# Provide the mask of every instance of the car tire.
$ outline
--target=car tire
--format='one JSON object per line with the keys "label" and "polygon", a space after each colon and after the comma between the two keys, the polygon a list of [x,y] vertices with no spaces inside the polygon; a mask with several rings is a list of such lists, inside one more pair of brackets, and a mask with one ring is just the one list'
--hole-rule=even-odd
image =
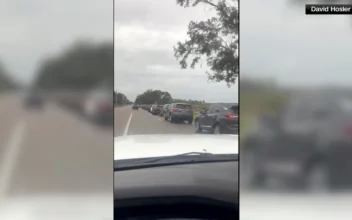
{"label": "car tire", "polygon": [[202,132],[202,128],[200,127],[199,122],[197,119],[195,122],[195,126],[194,124],[195,128],[195,132],[197,133],[201,133]]}

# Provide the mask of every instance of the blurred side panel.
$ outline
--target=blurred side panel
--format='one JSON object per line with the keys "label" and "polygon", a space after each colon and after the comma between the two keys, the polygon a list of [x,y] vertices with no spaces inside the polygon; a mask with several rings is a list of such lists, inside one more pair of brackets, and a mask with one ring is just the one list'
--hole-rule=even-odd
{"label": "blurred side panel", "polygon": [[15,1],[5,0],[0,3],[0,23],[3,28],[3,33],[0,37],[0,116],[0,219],[51,219],[55,218],[66,219],[113,219],[113,202],[112,198],[113,180],[113,59],[113,1],[85,0],[66,0],[51,2],[42,0],[24,1]]}
{"label": "blurred side panel", "polygon": [[[352,177],[351,172],[352,162],[352,97],[350,67],[350,56],[352,49],[350,38],[352,32],[350,19],[336,16],[308,16],[304,15],[305,3],[313,3],[293,0],[263,2],[256,0],[241,2],[241,73],[240,92],[241,168],[240,219],[349,219],[352,214],[350,207],[352,200]],[[315,1],[314,3],[333,3],[333,1]],[[335,3],[351,3],[347,1],[335,1]],[[330,32],[325,32],[328,26]]]}

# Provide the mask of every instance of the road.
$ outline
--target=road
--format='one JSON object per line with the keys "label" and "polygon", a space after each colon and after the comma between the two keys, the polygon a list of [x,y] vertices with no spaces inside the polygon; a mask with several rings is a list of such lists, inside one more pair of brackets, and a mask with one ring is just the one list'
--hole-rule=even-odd
{"label": "road", "polygon": [[23,108],[21,96],[14,94],[0,96],[0,200],[6,196],[59,193],[76,192],[111,192],[113,184],[112,168],[113,164],[113,128],[101,128],[93,125],[86,120],[63,108],[58,106],[54,103],[48,102],[44,109],[30,111]]}
{"label": "road", "polygon": [[194,133],[193,126],[185,123],[169,123],[159,116],[155,116],[144,110],[140,108],[139,110],[132,110],[131,106],[124,106],[115,108],[115,117],[114,128],[115,136],[131,135],[146,134],[190,134]]}

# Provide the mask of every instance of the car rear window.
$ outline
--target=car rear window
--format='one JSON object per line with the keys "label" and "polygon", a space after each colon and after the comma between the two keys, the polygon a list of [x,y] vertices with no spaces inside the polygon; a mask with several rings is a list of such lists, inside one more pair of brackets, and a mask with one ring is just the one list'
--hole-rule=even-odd
{"label": "car rear window", "polygon": [[183,104],[177,104],[176,103],[175,108],[184,109],[191,109],[191,105]]}
{"label": "car rear window", "polygon": [[226,106],[225,107],[224,106],[225,110],[231,111],[230,112],[237,115],[238,113],[238,106],[234,105],[230,106]]}

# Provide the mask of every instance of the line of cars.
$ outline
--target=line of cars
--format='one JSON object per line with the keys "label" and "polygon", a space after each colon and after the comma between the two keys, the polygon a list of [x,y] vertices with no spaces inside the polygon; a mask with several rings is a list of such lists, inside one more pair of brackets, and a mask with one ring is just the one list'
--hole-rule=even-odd
{"label": "line of cars", "polygon": [[112,89],[106,84],[102,83],[97,86],[90,89],[74,90],[68,90],[68,89],[52,91],[50,92],[41,90],[36,88],[32,88],[25,91],[24,100],[24,108],[29,109],[41,109],[45,104],[48,100],[57,103],[61,106],[83,116],[88,120],[96,124],[112,124],[114,115],[113,112],[113,102]]}
{"label": "line of cars", "polygon": [[246,171],[241,172],[241,180],[245,182],[244,185],[254,188],[265,188],[274,180],[280,182],[283,187],[291,189],[320,192],[352,189],[352,174],[348,171],[352,166],[352,124],[351,120],[352,112],[352,99],[350,94],[346,94],[335,91],[312,91],[311,94],[307,93],[292,95],[275,114],[265,115],[259,119],[243,142],[243,147],[241,151],[245,164]]}
{"label": "line of cars", "polygon": [[191,104],[185,103],[172,103],[170,104],[161,105],[155,104],[149,104],[133,105],[132,108],[138,110],[139,107],[149,112],[154,115],[158,115],[171,123],[182,122],[187,121],[189,125],[194,124],[196,134],[204,132],[216,134],[238,134],[239,123],[238,108],[238,103],[218,104],[211,104],[205,109],[199,112],[199,114],[195,114]]}
{"label": "line of cars", "polygon": [[154,115],[158,115],[171,123],[182,122],[187,121],[190,126],[193,122],[193,118],[194,112],[191,105],[186,103],[172,103],[170,104],[160,105],[156,104],[148,105],[141,105],[142,109],[143,109],[149,112]]}

